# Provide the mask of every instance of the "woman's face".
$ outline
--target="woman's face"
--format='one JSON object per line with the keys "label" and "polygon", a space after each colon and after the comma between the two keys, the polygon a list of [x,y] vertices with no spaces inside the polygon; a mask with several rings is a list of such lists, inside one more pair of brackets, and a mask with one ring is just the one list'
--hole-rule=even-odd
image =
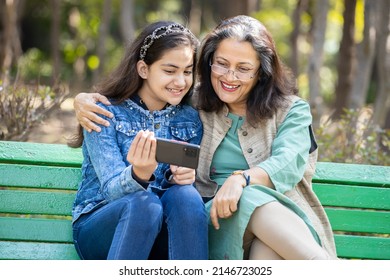
{"label": "woman's face", "polygon": [[225,103],[226,103],[231,113],[232,113],[244,116],[246,111],[246,101],[251,90],[258,81],[258,70],[260,66],[260,61],[255,50],[249,42],[243,41],[239,41],[233,38],[229,38],[221,41],[216,50],[213,57],[212,63],[211,80],[212,85],[218,97]]}
{"label": "woman's face", "polygon": [[142,60],[137,63],[139,75],[145,80],[139,92],[139,95],[145,103],[149,110],[160,110],[168,103],[172,105],[178,105],[193,84],[193,61],[194,53],[192,48],[188,46],[181,46],[164,52],[163,56],[159,60],[148,66]]}

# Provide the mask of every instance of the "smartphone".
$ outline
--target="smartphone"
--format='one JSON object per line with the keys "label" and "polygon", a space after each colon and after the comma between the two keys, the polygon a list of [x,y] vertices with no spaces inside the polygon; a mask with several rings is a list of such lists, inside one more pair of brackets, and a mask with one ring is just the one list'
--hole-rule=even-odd
{"label": "smartphone", "polygon": [[200,146],[195,144],[169,139],[170,140],[156,137],[157,143],[156,158],[157,162],[161,162],[189,168],[196,169],[198,165],[199,157]]}

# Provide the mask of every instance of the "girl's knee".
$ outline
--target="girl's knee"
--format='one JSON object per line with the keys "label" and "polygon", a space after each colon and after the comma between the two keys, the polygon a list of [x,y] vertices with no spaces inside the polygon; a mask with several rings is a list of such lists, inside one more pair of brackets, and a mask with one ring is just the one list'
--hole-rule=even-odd
{"label": "girl's knee", "polygon": [[164,210],[167,213],[174,213],[193,222],[199,221],[202,222],[207,218],[206,212],[203,201],[200,195],[196,189],[191,185],[186,185],[184,186],[175,186],[167,191],[162,199],[163,200]]}
{"label": "girl's knee", "polygon": [[193,185],[175,185],[166,191],[166,192],[163,197],[164,197],[163,200],[167,201],[167,202],[185,206],[194,204],[194,206],[198,205],[199,204],[204,204],[200,195]]}
{"label": "girl's knee", "polygon": [[163,207],[160,200],[157,195],[153,193],[144,191],[144,192],[141,191],[125,196],[122,202],[122,212],[127,214],[131,216],[143,216],[147,218],[154,217],[158,218],[163,216]]}

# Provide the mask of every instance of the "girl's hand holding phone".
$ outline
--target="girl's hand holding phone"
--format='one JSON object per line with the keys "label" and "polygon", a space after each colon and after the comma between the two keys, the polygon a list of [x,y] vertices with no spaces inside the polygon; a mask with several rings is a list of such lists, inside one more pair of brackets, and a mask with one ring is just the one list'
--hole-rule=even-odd
{"label": "girl's hand holding phone", "polygon": [[136,176],[141,180],[148,181],[152,176],[157,166],[156,155],[156,146],[157,148],[156,140],[154,136],[154,132],[148,130],[144,131],[143,130],[138,132],[131,145],[129,151],[127,155],[127,159],[129,163],[133,166],[133,171]]}

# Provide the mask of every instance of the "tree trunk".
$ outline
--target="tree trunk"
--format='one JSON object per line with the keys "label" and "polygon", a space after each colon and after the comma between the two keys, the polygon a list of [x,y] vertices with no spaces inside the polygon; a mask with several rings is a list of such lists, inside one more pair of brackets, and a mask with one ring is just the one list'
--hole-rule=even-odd
{"label": "tree trunk", "polygon": [[0,80],[2,76],[2,72],[4,71],[3,67],[3,63],[5,58],[5,48],[6,44],[5,39],[5,31],[7,22],[6,21],[6,5],[5,1],[0,1],[0,20],[1,18],[0,27]]}
{"label": "tree trunk", "polygon": [[219,21],[219,19],[223,19],[234,16],[242,14],[244,15],[248,15],[251,13],[256,11],[257,10],[253,10],[259,5],[258,1],[254,0],[239,0],[241,1],[233,0],[215,0],[214,9],[216,11],[216,15],[220,17],[216,19]]}
{"label": "tree trunk", "polygon": [[327,16],[329,8],[329,0],[320,0],[313,3],[315,4],[314,11],[312,17],[313,18],[311,31],[312,33],[312,49],[311,53],[309,57],[308,66],[309,92],[310,96],[309,98],[313,116],[313,125],[314,129],[318,128],[321,116],[323,115],[323,99],[321,94],[320,77],[320,70],[322,66],[323,58],[323,53],[326,27],[327,23]]}
{"label": "tree trunk", "polygon": [[52,84],[54,85],[60,78],[61,61],[60,58],[60,26],[61,6],[61,2],[58,0],[50,0],[52,14],[51,29],[51,54],[53,66],[52,75]]}
{"label": "tree trunk", "polygon": [[377,32],[377,16],[379,12],[378,6],[379,1],[365,1],[364,8],[364,24],[363,39],[361,43],[357,45],[356,67],[354,70],[352,87],[350,99],[348,102],[349,107],[355,109],[362,108],[366,103],[368,91],[375,55],[375,51]]}
{"label": "tree trunk", "polygon": [[299,69],[298,40],[300,34],[301,22],[301,18],[303,11],[307,10],[308,4],[308,0],[298,0],[297,4],[292,16],[293,26],[293,30],[290,36],[291,48],[291,53],[290,66],[295,76],[298,77],[299,73]]}
{"label": "tree trunk", "polygon": [[[22,3],[18,0],[7,0],[5,4],[5,11],[2,12],[4,15],[3,19],[4,37],[2,40],[3,46],[2,45],[3,51],[2,50],[3,56],[1,67],[1,74],[9,71],[12,65],[16,65],[19,58],[22,54],[22,51],[20,39],[18,27],[19,26],[18,19],[18,14],[19,8]],[[3,84],[8,84],[7,75],[2,75],[3,80]]]}
{"label": "tree trunk", "polygon": [[199,36],[201,31],[202,23],[202,13],[201,4],[200,2],[196,0],[192,0],[191,3],[191,5],[189,13],[189,29],[196,35],[194,36]]}
{"label": "tree trunk", "polygon": [[93,76],[92,83],[95,84],[98,80],[103,72],[104,72],[105,60],[106,45],[105,43],[107,39],[109,32],[110,21],[111,15],[111,0],[104,0],[103,7],[102,17],[99,28],[99,36],[97,48],[97,55],[99,59],[99,65],[97,69],[93,72]]}
{"label": "tree trunk", "polygon": [[134,40],[135,36],[135,28],[136,30],[134,19],[134,0],[123,0],[121,1],[120,14],[120,28],[123,41],[126,45],[130,42]]}
{"label": "tree trunk", "polygon": [[256,12],[260,10],[261,2],[261,0],[246,0],[248,1],[247,4],[247,14],[249,15],[254,12]]}
{"label": "tree trunk", "polygon": [[373,113],[373,123],[380,127],[384,127],[388,113],[390,109],[390,52],[388,51],[389,47],[390,39],[390,33],[389,29],[390,21],[390,2],[387,0],[378,0],[381,4],[380,14],[378,24],[377,56],[378,87],[378,91],[375,100],[374,108]]}
{"label": "tree trunk", "polygon": [[345,4],[343,16],[344,20],[343,33],[340,45],[337,70],[338,74],[338,81],[335,90],[335,111],[332,116],[333,119],[339,119],[342,114],[347,106],[347,101],[350,95],[352,87],[352,75],[354,66],[356,46],[354,42],[355,20],[356,0],[345,0]]}

